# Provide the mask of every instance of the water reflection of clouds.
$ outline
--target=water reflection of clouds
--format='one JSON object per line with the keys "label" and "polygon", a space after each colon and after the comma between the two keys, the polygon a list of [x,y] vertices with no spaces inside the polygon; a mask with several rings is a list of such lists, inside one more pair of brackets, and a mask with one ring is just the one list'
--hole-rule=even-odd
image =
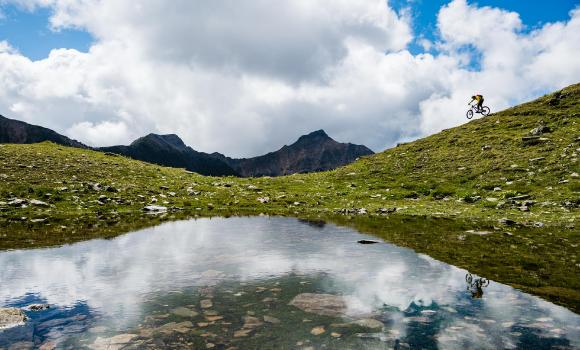
{"label": "water reflection of clouds", "polygon": [[[168,223],[110,240],[96,240],[58,248],[7,252],[0,253],[0,305],[34,292],[50,303],[69,307],[80,301],[105,314],[117,314],[122,311],[125,321],[132,322],[139,316],[142,301],[152,295],[194,285],[199,282],[199,275],[209,269],[224,271],[228,275],[244,280],[284,275],[290,272],[309,274],[324,272],[334,280],[337,287],[351,295],[349,306],[352,312],[371,311],[387,305],[401,310],[392,314],[392,327],[404,333],[406,329],[401,312],[413,305],[454,307],[467,304],[465,290],[465,271],[439,262],[427,256],[417,254],[410,250],[384,244],[362,246],[355,243],[361,237],[351,230],[330,225],[314,228],[292,219],[276,218],[233,218],[229,219],[206,219]],[[485,298],[479,302],[478,317],[498,323],[497,331],[502,332],[501,324],[518,321],[532,314],[552,318],[556,324],[576,326],[576,331],[565,335],[579,346],[579,317],[569,311],[528,295],[522,294],[508,287],[492,283]],[[488,335],[479,332],[479,326],[458,316],[448,318],[445,328],[441,329],[437,338],[444,348],[453,348],[457,341],[466,337],[474,341],[481,341],[498,334]],[[514,341],[503,329],[504,345]],[[460,338],[453,329],[462,329]]]}

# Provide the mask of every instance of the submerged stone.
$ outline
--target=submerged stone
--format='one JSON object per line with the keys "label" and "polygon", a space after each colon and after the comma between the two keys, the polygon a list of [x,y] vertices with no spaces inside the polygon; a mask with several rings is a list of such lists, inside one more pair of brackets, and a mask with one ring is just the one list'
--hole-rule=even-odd
{"label": "submerged stone", "polygon": [[273,324],[278,324],[282,322],[277,318],[270,316],[267,315],[263,317],[264,321]]}
{"label": "submerged stone", "polygon": [[198,314],[196,311],[189,309],[185,307],[178,307],[170,311],[172,314],[183,317],[188,317],[192,318],[198,315]]}
{"label": "submerged stone", "polygon": [[346,312],[347,306],[343,297],[338,295],[326,294],[303,293],[296,296],[289,304],[307,312],[325,316],[337,316],[342,315]]}
{"label": "submerged stone", "polygon": [[324,326],[319,326],[315,327],[309,332],[313,335],[317,336],[322,334],[326,332]]}
{"label": "submerged stone", "polygon": [[385,326],[384,325],[383,323],[377,320],[373,319],[360,319],[362,320],[353,321],[352,324],[371,329],[381,329]]}

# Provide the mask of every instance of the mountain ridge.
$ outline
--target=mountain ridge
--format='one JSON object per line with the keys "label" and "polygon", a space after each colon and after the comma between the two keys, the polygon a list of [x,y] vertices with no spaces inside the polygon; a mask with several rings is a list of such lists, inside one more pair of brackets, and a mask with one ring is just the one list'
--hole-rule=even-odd
{"label": "mountain ridge", "polygon": [[14,143],[27,144],[47,141],[51,141],[61,145],[82,148],[91,148],[76,140],[71,139],[52,130],[41,126],[34,125],[18,120],[8,118],[0,114],[0,143]]}
{"label": "mountain ridge", "polygon": [[289,175],[296,173],[305,173],[329,170],[351,163],[362,156],[373,154],[374,152],[365,146],[348,143],[339,143],[329,137],[325,131],[321,129],[299,137],[297,141],[289,145],[285,145],[276,151],[259,156],[247,158],[231,158],[219,153],[212,153],[215,157],[224,161],[244,177],[277,176]]}
{"label": "mountain ridge", "polygon": [[329,137],[327,133],[321,129],[299,137],[297,141],[290,145],[286,145],[276,151],[270,152],[260,156],[247,158],[232,158],[216,152],[210,154],[198,151],[186,145],[177,134],[167,134],[163,135],[152,133],[146,135],[135,140],[128,145],[118,145],[102,147],[90,147],[47,128],[0,116],[0,143],[34,143],[46,141],[51,141],[61,145],[113,153],[139,160],[165,166],[182,168],[208,176],[237,176],[246,177],[277,176],[330,170],[351,163],[362,156],[373,154],[372,150],[362,145],[357,145],[350,143],[339,143]]}

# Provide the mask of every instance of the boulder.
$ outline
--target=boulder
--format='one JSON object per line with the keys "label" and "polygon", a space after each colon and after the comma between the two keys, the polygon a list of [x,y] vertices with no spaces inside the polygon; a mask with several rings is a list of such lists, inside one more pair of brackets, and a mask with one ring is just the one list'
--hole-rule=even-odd
{"label": "boulder", "polygon": [[388,214],[393,213],[397,211],[397,208],[393,207],[389,208],[380,208],[376,210],[377,213],[382,214]]}
{"label": "boulder", "polygon": [[34,206],[44,207],[48,207],[51,206],[47,203],[39,200],[33,199],[32,201],[31,199],[29,203]]}
{"label": "boulder", "polygon": [[22,325],[26,322],[27,318],[26,314],[21,310],[17,308],[0,308],[0,329],[5,329],[14,327]]}
{"label": "boulder", "polygon": [[8,205],[17,207],[21,207],[25,206],[28,202],[26,199],[14,198],[10,200],[9,199]]}
{"label": "boulder", "polygon": [[530,130],[529,134],[533,136],[538,136],[543,134],[552,132],[551,128],[545,125],[541,125],[537,127],[531,130]]}
{"label": "boulder", "polygon": [[144,206],[143,211],[151,213],[158,213],[165,212],[169,209],[167,207],[154,205],[149,205],[145,207]]}

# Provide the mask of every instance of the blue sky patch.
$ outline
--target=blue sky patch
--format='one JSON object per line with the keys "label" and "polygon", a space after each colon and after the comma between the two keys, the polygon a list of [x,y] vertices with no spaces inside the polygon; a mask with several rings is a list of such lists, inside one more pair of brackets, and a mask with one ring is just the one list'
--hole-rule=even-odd
{"label": "blue sky patch", "polygon": [[46,58],[51,50],[57,48],[73,48],[86,53],[90,47],[93,40],[92,36],[88,33],[80,30],[66,29],[56,31],[50,30],[49,19],[52,10],[45,8],[39,8],[32,12],[23,9],[12,5],[0,5],[2,16],[0,19],[0,41],[7,40],[11,46],[27,57],[33,60],[37,60]]}

